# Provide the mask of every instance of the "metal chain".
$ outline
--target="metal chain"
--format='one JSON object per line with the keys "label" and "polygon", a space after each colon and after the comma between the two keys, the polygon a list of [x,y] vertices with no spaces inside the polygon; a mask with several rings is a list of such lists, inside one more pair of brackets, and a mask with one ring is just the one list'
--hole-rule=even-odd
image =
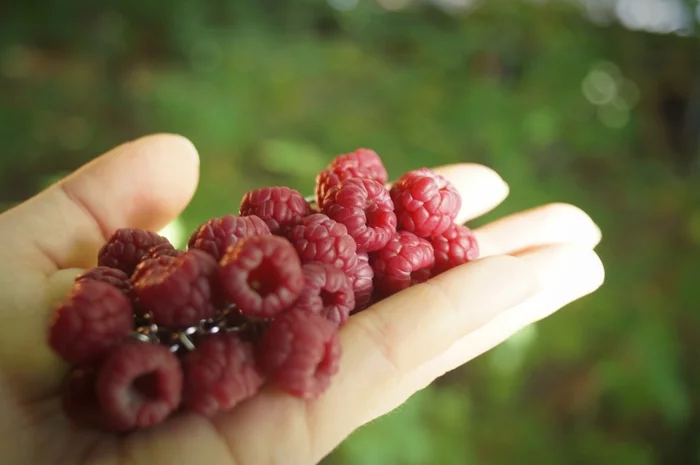
{"label": "metal chain", "polygon": [[225,332],[239,332],[245,329],[245,323],[237,324],[231,324],[232,317],[238,310],[233,306],[229,306],[218,318],[201,320],[198,324],[176,331],[163,328],[152,322],[152,317],[148,314],[136,317],[136,328],[130,333],[130,337],[135,340],[146,343],[162,344],[168,346],[171,352],[178,353],[188,352],[196,349],[198,341],[207,336]]}

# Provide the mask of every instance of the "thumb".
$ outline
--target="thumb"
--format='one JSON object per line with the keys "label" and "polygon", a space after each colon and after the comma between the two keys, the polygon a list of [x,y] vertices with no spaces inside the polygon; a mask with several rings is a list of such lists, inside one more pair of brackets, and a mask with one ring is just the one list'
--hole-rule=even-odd
{"label": "thumb", "polygon": [[0,241],[7,246],[5,255],[36,266],[48,274],[58,269],[76,267],[85,268],[93,266],[98,249],[117,228],[134,227],[155,230],[160,229],[180,213],[190,201],[198,183],[199,161],[197,152],[191,142],[181,136],[161,134],[145,137],[122,145],[84,166],[71,175],[24,203],[0,216]]}

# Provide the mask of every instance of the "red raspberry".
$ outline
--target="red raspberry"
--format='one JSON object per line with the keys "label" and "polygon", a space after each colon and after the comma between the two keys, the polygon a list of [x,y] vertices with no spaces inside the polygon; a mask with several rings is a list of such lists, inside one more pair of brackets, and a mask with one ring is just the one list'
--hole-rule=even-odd
{"label": "red raspberry", "polygon": [[186,408],[209,418],[219,411],[230,410],[240,402],[256,394],[263,383],[263,378],[257,368],[252,344],[242,341],[234,332],[210,336],[193,351],[188,353],[183,360],[183,370],[185,378],[183,400]]}
{"label": "red raspberry", "polygon": [[291,310],[275,318],[262,338],[258,347],[258,354],[261,365],[275,385],[295,396],[305,399],[317,398],[330,384],[331,377],[338,372],[341,349],[337,328],[329,321],[317,314],[296,310]]}
{"label": "red raspberry", "polygon": [[74,368],[70,373],[63,387],[61,400],[64,413],[72,420],[82,426],[97,428],[114,432],[121,432],[129,429],[129,425],[116,419],[109,417],[100,406],[96,391],[96,371],[92,366]]}
{"label": "red raspberry", "polygon": [[462,225],[452,224],[447,230],[440,235],[431,238],[430,241],[433,247],[435,256],[435,264],[432,272],[432,276],[436,276],[448,270],[478,258],[479,250],[476,239],[472,231],[467,227]]}
{"label": "red raspberry", "polygon": [[407,231],[400,231],[388,242],[384,248],[370,255],[370,261],[375,273],[374,283],[378,296],[386,297],[418,283],[425,282],[430,276],[430,271],[434,264],[434,253],[431,245],[427,240],[418,237],[414,234]]}
{"label": "red raspberry", "polygon": [[328,191],[332,188],[336,186],[343,180],[352,178],[367,179],[371,179],[371,174],[369,170],[352,164],[340,164],[325,169],[316,176],[315,193],[316,203],[322,210]]}
{"label": "red raspberry", "polygon": [[390,239],[396,230],[397,220],[389,193],[383,185],[375,181],[365,179],[349,178],[329,190],[324,201],[323,212],[332,219],[346,226],[350,235],[356,240],[358,252],[369,252],[381,249]]}
{"label": "red raspberry", "polygon": [[118,229],[103,246],[98,254],[98,265],[111,267],[120,269],[129,275],[131,275],[144,254],[151,248],[157,245],[168,242],[167,239],[153,232],[137,229],[126,228],[122,229]]}
{"label": "red raspberry", "polygon": [[240,205],[240,216],[257,215],[269,226],[271,233],[283,235],[310,212],[310,206],[298,191],[285,187],[268,187],[251,191],[245,194]]}
{"label": "red raspberry", "polygon": [[373,281],[374,275],[374,271],[372,267],[369,263],[369,258],[367,253],[360,253],[358,256],[358,263],[356,268],[352,275],[350,275],[350,280],[353,287],[355,298],[355,307],[353,312],[361,311],[371,305],[374,286]]}
{"label": "red raspberry", "polygon": [[316,185],[315,194],[317,203],[321,208],[328,190],[340,183],[340,181],[351,178],[371,179],[385,185],[387,178],[387,173],[378,155],[372,150],[360,148],[351,153],[337,156],[326,169],[319,173],[316,178]]}
{"label": "red raspberry", "polygon": [[295,247],[303,263],[308,263],[316,261],[326,263],[339,268],[349,274],[353,272],[357,263],[357,254],[355,241],[347,232],[346,226],[335,221],[322,214],[313,214],[302,219],[300,223],[291,230],[289,237],[290,241]]}
{"label": "red raspberry", "polygon": [[162,256],[179,257],[183,252],[174,248],[169,242],[165,242],[157,245],[149,249],[144,255],[141,260],[142,261],[149,259],[156,258]]}
{"label": "red raspberry", "polygon": [[99,358],[112,346],[126,339],[133,326],[132,304],[121,290],[107,283],[93,280],[74,284],[71,295],[56,310],[48,335],[49,344],[54,351],[69,363],[76,365],[90,362]]}
{"label": "red raspberry", "polygon": [[139,342],[129,342],[118,347],[108,354],[97,374],[96,392],[103,410],[110,419],[131,429],[148,427],[163,422],[180,405],[183,382],[183,375],[178,358],[164,345]]}
{"label": "red raspberry", "polygon": [[373,150],[364,148],[360,148],[352,152],[344,155],[340,155],[335,158],[330,165],[330,167],[339,167],[353,165],[365,170],[369,171],[369,178],[383,184],[387,182],[388,176],[387,172],[378,154]]}
{"label": "red raspberry", "polygon": [[150,272],[151,269],[157,266],[164,267],[168,266],[175,262],[176,258],[184,253],[183,251],[179,256],[174,256],[167,254],[160,254],[159,256],[152,258],[145,258],[138,264],[131,277],[132,285],[143,276]]}
{"label": "red raspberry", "polygon": [[304,287],[298,300],[293,308],[319,314],[339,327],[345,324],[351,311],[355,306],[355,299],[352,285],[347,275],[340,269],[328,264],[316,262],[303,265],[304,281]]}
{"label": "red raspberry", "polygon": [[132,284],[132,301],[134,305],[134,314],[141,317],[148,314],[149,311],[140,300],[133,288],[133,283],[137,282],[143,276],[151,272],[152,269],[156,267],[165,267],[171,265],[177,257],[183,254],[185,252],[177,251],[178,255],[173,255],[169,253],[155,254],[159,256],[153,258],[149,258],[150,252],[155,252],[155,246],[145,255],[135,269],[130,281]]}
{"label": "red raspberry", "polygon": [[299,256],[290,242],[283,238],[275,236],[254,236],[241,239],[227,250],[220,263],[221,282],[226,295],[245,315],[264,318],[270,317],[288,308],[298,297],[303,287],[303,276]]}
{"label": "red raspberry", "polygon": [[81,283],[91,281],[105,282],[121,290],[129,299],[133,299],[133,291],[130,279],[128,275],[119,269],[103,266],[97,266],[76,277],[75,283]]}
{"label": "red raspberry", "polygon": [[195,248],[211,254],[218,262],[228,247],[236,242],[239,238],[250,236],[270,235],[271,233],[269,228],[263,220],[255,215],[245,216],[226,215],[222,217],[212,219],[200,226],[190,238],[188,244],[189,249]]}
{"label": "red raspberry", "polygon": [[444,178],[426,168],[405,173],[391,189],[391,197],[395,205],[399,228],[413,233],[421,237],[428,237],[440,235],[452,224],[461,207],[461,197],[452,184]]}
{"label": "red raspberry", "polygon": [[150,311],[156,324],[173,327],[183,327],[196,324],[201,320],[214,316],[216,308],[221,302],[221,294],[218,279],[218,265],[212,256],[198,250],[191,250],[176,258],[165,256],[145,261],[137,269],[133,283],[135,293],[144,307]]}

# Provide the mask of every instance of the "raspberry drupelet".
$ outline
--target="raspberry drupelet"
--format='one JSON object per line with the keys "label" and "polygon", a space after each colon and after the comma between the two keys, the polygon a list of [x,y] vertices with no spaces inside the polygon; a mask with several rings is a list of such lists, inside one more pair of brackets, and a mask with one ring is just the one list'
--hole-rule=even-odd
{"label": "raspberry drupelet", "polygon": [[303,287],[304,282],[300,259],[294,247],[288,240],[277,236],[254,236],[241,239],[227,250],[220,262],[221,284],[226,295],[244,315],[263,318],[269,318],[291,306],[298,297]]}
{"label": "raspberry drupelet", "polygon": [[48,335],[49,344],[54,351],[66,361],[75,365],[89,363],[102,357],[110,348],[126,339],[133,326],[132,303],[120,289],[105,282],[97,281],[86,281],[74,284],[70,295],[55,311]]}
{"label": "raspberry drupelet", "polygon": [[355,298],[351,281],[342,270],[326,263],[314,262],[303,265],[304,281],[304,287],[299,298],[294,306],[295,309],[307,311],[321,315],[338,327],[346,323],[350,313],[355,308]]}
{"label": "raspberry drupelet", "polygon": [[183,382],[183,376],[179,359],[164,345],[132,341],[119,346],[109,353],[99,368],[96,383],[96,392],[102,409],[110,420],[123,426],[125,430],[149,427],[162,422],[180,405]]}
{"label": "raspberry drupelet", "polygon": [[133,288],[133,283],[141,279],[141,277],[151,272],[152,269],[156,267],[170,267],[176,260],[177,256],[173,256],[168,254],[162,254],[156,257],[148,258],[146,255],[143,260],[138,264],[131,277],[132,286]]}
{"label": "raspberry drupelet", "polygon": [[154,232],[131,228],[124,228],[116,230],[108,241],[103,245],[98,254],[98,265],[120,269],[130,276],[144,255],[153,247],[157,245],[169,242],[167,238],[161,236]]}
{"label": "raspberry drupelet", "polygon": [[370,255],[370,262],[375,274],[374,280],[375,290],[379,297],[387,297],[416,284],[427,281],[434,263],[434,252],[430,242],[407,231],[401,231],[396,233],[384,248]]}
{"label": "raspberry drupelet", "polygon": [[183,254],[183,252],[174,248],[169,242],[156,245],[150,248],[142,257],[141,262],[148,259],[157,258],[161,256],[166,256],[177,257]]}
{"label": "raspberry drupelet", "polygon": [[105,282],[121,290],[130,300],[133,299],[133,290],[129,276],[120,269],[103,266],[97,266],[83,273],[75,278],[75,283],[81,283],[91,281]]}
{"label": "raspberry drupelet", "polygon": [[134,291],[143,307],[150,312],[156,324],[176,328],[194,325],[201,320],[213,317],[222,297],[221,290],[218,279],[218,264],[210,255],[198,250],[191,250],[178,257],[163,256],[143,262],[136,270],[133,281]]}
{"label": "raspberry drupelet", "polygon": [[381,249],[389,240],[396,231],[397,219],[389,193],[381,183],[367,179],[350,178],[343,181],[328,191],[323,206],[323,213],[335,221],[345,225],[349,233],[355,240],[358,252],[371,252]]}
{"label": "raspberry drupelet", "polygon": [[435,257],[435,264],[431,274],[436,276],[448,270],[477,259],[479,255],[479,250],[477,242],[473,232],[467,227],[462,225],[452,224],[448,229],[441,234],[430,238],[431,245],[433,246]]}
{"label": "raspberry drupelet", "polygon": [[300,398],[307,399],[316,398],[329,387],[332,376],[338,372],[341,353],[340,340],[335,325],[318,314],[293,309],[275,318],[263,336],[258,347],[258,360],[271,381],[278,387]]}
{"label": "raspberry drupelet", "polygon": [[302,219],[300,223],[292,229],[289,235],[289,239],[296,249],[303,263],[308,263],[316,261],[326,263],[337,267],[349,274],[353,273],[357,263],[357,246],[355,240],[348,234],[346,226],[331,219],[327,216],[319,213],[308,216]]}
{"label": "raspberry drupelet", "polygon": [[370,306],[372,302],[372,297],[374,289],[373,279],[374,277],[374,271],[372,267],[369,263],[369,257],[367,253],[360,253],[358,256],[358,262],[354,272],[350,277],[351,285],[352,283],[355,299],[355,307],[352,312],[358,312]]}
{"label": "raspberry drupelet", "polygon": [[210,254],[218,261],[229,246],[234,244],[241,238],[251,236],[271,235],[270,229],[260,217],[253,215],[246,216],[226,215],[225,216],[211,219],[197,228],[188,241],[188,248],[201,250]]}
{"label": "raspberry drupelet", "polygon": [[421,169],[407,172],[391,187],[391,197],[394,203],[398,224],[398,229],[408,231],[425,238],[441,234],[453,223],[461,207],[462,199],[453,185],[443,177],[426,168]]}
{"label": "raspberry drupelet", "polygon": [[262,385],[264,380],[257,366],[252,344],[242,340],[236,333],[224,333],[210,336],[193,351],[188,353],[182,360],[185,379],[183,402],[188,409],[209,418],[218,412],[230,410],[242,401],[256,394]]}
{"label": "raspberry drupelet", "polygon": [[246,193],[242,200],[239,211],[241,216],[255,215],[262,219],[268,226],[272,234],[285,235],[289,229],[298,223],[301,219],[311,212],[309,204],[299,192],[288,187],[277,186],[258,189]]}

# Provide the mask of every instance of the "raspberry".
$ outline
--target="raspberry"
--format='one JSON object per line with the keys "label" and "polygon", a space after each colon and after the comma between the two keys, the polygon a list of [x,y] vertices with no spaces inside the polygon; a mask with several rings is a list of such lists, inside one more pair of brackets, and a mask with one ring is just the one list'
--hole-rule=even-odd
{"label": "raspberry", "polygon": [[331,377],[338,372],[341,349],[337,328],[329,321],[317,314],[298,310],[291,310],[275,318],[262,338],[258,347],[258,355],[261,365],[275,385],[291,394],[304,399],[312,399],[317,397],[329,386]]}
{"label": "raspberry", "polygon": [[359,167],[352,164],[338,164],[337,166],[326,168],[317,175],[315,187],[315,196],[317,205],[322,209],[328,192],[331,188],[336,186],[343,180],[352,178],[367,179],[371,179],[371,175],[368,169]]}
{"label": "raspberry", "polygon": [[98,265],[111,267],[120,269],[129,275],[131,275],[144,254],[152,247],[164,243],[168,243],[167,239],[153,232],[137,229],[123,228],[125,229],[118,229],[103,246],[98,253]]}
{"label": "raspberry", "polygon": [[452,224],[447,230],[440,235],[431,238],[430,241],[433,247],[435,256],[435,263],[431,276],[435,276],[455,267],[474,260],[478,258],[479,250],[476,239],[472,231],[467,227],[462,225]]}
{"label": "raspberry", "polygon": [[116,432],[124,431],[129,429],[129,425],[116,419],[111,418],[101,409],[96,391],[96,372],[93,366],[73,368],[63,387],[61,402],[64,412],[73,421],[80,425]]}
{"label": "raspberry", "polygon": [[360,253],[358,257],[357,267],[350,277],[351,285],[352,283],[355,299],[355,307],[353,312],[357,312],[366,308],[371,304],[374,287],[373,283],[374,271],[369,263],[369,258],[367,253]]}
{"label": "raspberry", "polygon": [[316,186],[315,193],[317,204],[321,207],[329,189],[340,183],[340,181],[350,178],[355,178],[370,179],[385,185],[388,177],[387,173],[378,155],[372,150],[360,148],[351,153],[337,156],[326,169],[319,173],[316,178]]}
{"label": "raspberry", "polygon": [[254,236],[241,239],[225,253],[220,263],[222,285],[227,296],[245,315],[265,318],[270,317],[289,307],[298,297],[303,287],[303,278],[300,259],[291,243],[283,238],[275,236]]}
{"label": "raspberry", "polygon": [[66,361],[75,365],[90,362],[99,358],[112,346],[127,338],[133,325],[132,304],[120,289],[105,282],[92,280],[75,284],[69,297],[57,309],[50,327],[48,338],[50,347]]}
{"label": "raspberry", "polygon": [[357,263],[356,242],[347,232],[346,226],[335,221],[322,214],[313,214],[302,219],[300,223],[291,230],[289,237],[290,242],[294,245],[303,263],[308,263],[316,261],[326,263],[337,267],[349,274],[353,272]]}
{"label": "raspberry", "polygon": [[202,320],[214,316],[216,308],[221,302],[221,294],[218,282],[218,264],[210,255],[198,250],[191,250],[176,258],[165,256],[145,261],[137,269],[133,283],[135,293],[144,307],[150,311],[156,324],[174,327],[192,326]]}
{"label": "raspberry", "polygon": [[333,323],[338,327],[344,325],[355,305],[355,299],[352,284],[346,274],[340,269],[325,263],[315,262],[303,265],[304,281],[304,287],[298,300],[293,308],[319,314]]}
{"label": "raspberry", "polygon": [[133,291],[130,280],[128,275],[119,269],[103,266],[97,266],[76,277],[75,283],[81,283],[91,281],[97,281],[107,283],[121,290],[129,299],[133,299]]}
{"label": "raspberry", "polygon": [[349,178],[329,190],[324,201],[323,212],[332,219],[346,226],[350,235],[356,240],[358,252],[369,252],[381,249],[390,239],[396,230],[397,220],[389,193],[383,185],[375,181],[365,179]]}
{"label": "raspberry", "polygon": [[359,148],[353,152],[343,155],[339,155],[331,162],[330,167],[339,167],[353,165],[369,172],[369,178],[383,184],[387,182],[388,176],[387,172],[378,154],[374,150],[363,148]]}
{"label": "raspberry", "polygon": [[461,207],[461,198],[454,186],[441,176],[426,168],[422,168],[404,174],[391,189],[391,197],[395,206],[399,229],[412,232],[420,237],[426,237],[437,236],[446,230],[453,222]]}
{"label": "raspberry", "polygon": [[162,256],[179,257],[183,252],[174,248],[169,242],[165,242],[150,248],[143,256],[141,260],[142,261],[149,259],[156,258]]}
{"label": "raspberry", "polygon": [[310,212],[310,206],[298,191],[285,187],[268,187],[251,191],[245,194],[240,205],[240,216],[257,215],[269,226],[271,233],[282,235],[297,223]]}
{"label": "raspberry", "polygon": [[396,233],[383,249],[370,255],[370,261],[375,273],[374,283],[378,296],[386,297],[418,283],[425,282],[430,276],[430,271],[434,264],[434,254],[431,244],[426,240],[408,231],[401,231]]}
{"label": "raspberry", "polygon": [[131,429],[148,427],[159,423],[166,419],[180,404],[183,379],[180,363],[176,356],[164,345],[136,342],[129,342],[118,347],[108,354],[97,374],[96,392],[103,410],[110,419]]}
{"label": "raspberry", "polygon": [[244,217],[232,215],[227,215],[222,217],[212,219],[200,226],[190,238],[188,244],[189,249],[195,248],[201,250],[210,254],[218,261],[229,246],[233,244],[239,239],[247,236],[270,235],[270,230],[266,223],[260,218],[254,215]]}
{"label": "raspberry", "polygon": [[219,411],[231,410],[235,405],[257,393],[263,383],[263,379],[257,368],[252,344],[243,341],[234,333],[211,335],[193,351],[187,354],[183,360],[183,370],[185,377],[183,400],[187,408],[209,418]]}
{"label": "raspberry", "polygon": [[157,266],[164,267],[168,266],[175,262],[177,256],[172,256],[168,254],[161,254],[157,257],[151,258],[144,257],[144,259],[138,264],[131,277],[132,284],[141,279],[141,277],[150,272],[152,268]]}

